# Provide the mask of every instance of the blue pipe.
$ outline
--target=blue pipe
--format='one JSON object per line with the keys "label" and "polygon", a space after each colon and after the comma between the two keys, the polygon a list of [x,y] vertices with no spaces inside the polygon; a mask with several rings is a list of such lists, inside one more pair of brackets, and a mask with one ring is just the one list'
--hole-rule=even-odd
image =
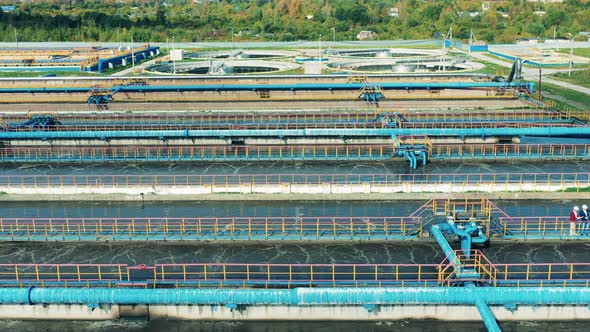
{"label": "blue pipe", "polygon": [[[310,91],[325,90],[357,90],[362,88],[366,85],[362,83],[331,83],[329,84],[271,84],[267,85],[263,84],[217,84],[213,85],[209,84],[195,85],[161,85],[139,86],[128,86],[112,87],[111,89],[119,89],[118,92],[157,92],[200,91],[255,91],[262,90],[289,91],[306,90]],[[513,87],[528,88],[528,83],[512,82],[402,82],[393,82],[389,83],[380,83],[381,89],[457,89],[480,88],[509,88]],[[53,87],[51,88],[1,88],[0,93],[68,93],[77,92],[88,93],[89,87],[71,88],[65,87],[61,88]]]}
{"label": "blue pipe", "polygon": [[418,160],[417,159],[416,154],[412,151],[410,151],[409,154],[412,160],[412,163],[413,169],[417,169]]}
{"label": "blue pipe", "polygon": [[398,154],[399,156],[403,156],[405,158],[409,160],[411,170],[412,169],[416,169],[415,161],[415,157],[414,160],[412,157],[413,155],[414,154],[408,151],[399,151]]}
{"label": "blue pipe", "polygon": [[413,164],[414,168],[413,169],[419,168],[418,167],[418,158],[416,158],[416,153],[413,152],[415,151],[410,151],[410,156],[412,159]]}
{"label": "blue pipe", "polygon": [[552,136],[581,135],[590,136],[590,126],[583,127],[541,127],[519,128],[430,128],[408,129],[391,128],[381,129],[296,129],[274,130],[174,130],[150,130],[134,131],[130,130],[120,131],[67,131],[23,132],[0,132],[0,139],[74,139],[87,138],[91,139],[99,137],[112,138],[151,138],[164,137],[168,138],[179,137],[187,138],[194,137],[230,137],[234,136],[249,137],[313,137],[324,136],[328,137],[341,136],[362,136],[383,137],[415,135],[438,136],[475,136],[479,137],[502,136]]}
{"label": "blue pipe", "polygon": [[461,266],[459,261],[454,251],[446,239],[442,231],[441,227],[444,227],[445,224],[438,224],[432,226],[430,232],[437,242],[443,251],[444,255],[449,261],[453,263],[455,271],[457,273],[461,270]]}
{"label": "blue pipe", "polygon": [[[476,223],[466,223],[465,228],[462,230],[458,228],[454,220],[451,220],[446,223],[441,223],[433,226],[431,232],[447,256],[448,256],[448,249],[452,250],[446,239],[442,233],[444,231],[452,235],[457,235],[461,241],[461,248],[465,256],[468,258],[470,257],[472,243],[485,243],[488,239],[483,232],[479,228]],[[472,234],[477,232],[478,237],[475,239],[472,238]]]}
{"label": "blue pipe", "polygon": [[433,225],[430,232],[438,243],[443,251],[445,255],[445,257],[448,257],[451,261],[455,258],[456,258],[454,251],[444,236],[440,224],[436,224],[438,225]]}
{"label": "blue pipe", "polygon": [[[499,327],[494,315],[489,307],[486,303],[480,296],[474,299],[474,303],[479,312],[483,322],[489,332],[501,332],[500,327]],[[475,287],[474,283],[470,283],[465,286],[470,289],[474,289]]]}
{"label": "blue pipe", "polygon": [[420,155],[422,159],[422,166],[426,166],[428,162],[428,160],[427,153],[425,151],[421,151],[420,154]]}
{"label": "blue pipe", "polygon": [[484,301],[479,298],[477,298],[474,303],[479,312],[483,322],[489,332],[502,332],[490,308]]}
{"label": "blue pipe", "polygon": [[590,288],[586,287],[436,287],[418,287],[380,288],[371,287],[367,288],[298,288],[289,290],[281,289],[270,290],[262,289],[162,289],[110,288],[0,288],[0,304],[160,304],[164,305],[185,304],[229,304],[264,305],[341,305],[386,304],[474,305],[477,298],[489,305],[507,305],[511,304],[530,305],[588,305],[590,301]]}
{"label": "blue pipe", "polygon": [[[461,248],[464,254],[468,258],[470,257],[471,245],[474,241],[471,235],[472,233],[477,231],[480,238],[475,243],[484,243],[487,239],[479,229],[475,223],[466,223],[464,230],[459,229],[455,223],[448,223],[451,232],[459,237],[461,241]],[[481,239],[483,236],[483,242]]]}

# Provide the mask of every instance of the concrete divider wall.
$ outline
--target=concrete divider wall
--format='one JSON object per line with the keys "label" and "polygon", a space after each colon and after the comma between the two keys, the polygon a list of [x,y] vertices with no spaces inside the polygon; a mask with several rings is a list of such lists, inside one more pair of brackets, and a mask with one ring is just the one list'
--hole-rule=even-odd
{"label": "concrete divider wall", "polygon": [[290,183],[268,184],[242,183],[244,184],[215,184],[160,186],[145,185],[135,186],[97,184],[93,186],[82,185],[60,186],[24,186],[20,185],[0,186],[0,201],[60,200],[75,201],[105,201],[114,200],[137,201],[205,200],[210,201],[234,201],[329,200],[415,200],[463,197],[467,194],[485,194],[490,199],[590,199],[590,192],[564,191],[568,189],[588,187],[590,183],[529,184],[463,184],[459,183],[419,184],[408,183],[395,185],[370,183],[350,184],[334,184],[330,183],[312,184],[294,184]]}
{"label": "concrete divider wall", "polygon": [[536,183],[435,183],[402,183],[390,184],[368,183],[344,184],[325,182],[326,183],[304,184],[289,183],[267,184],[248,183],[236,184],[222,184],[178,185],[141,185],[109,184],[97,183],[93,185],[70,185],[46,186],[42,184],[34,185],[6,185],[0,186],[0,192],[17,195],[22,194],[53,195],[82,194],[170,195],[219,194],[316,194],[330,195],[335,194],[382,194],[405,193],[489,193],[512,192],[559,192],[570,189],[590,186],[588,182]]}
{"label": "concrete divider wall", "polygon": [[[339,306],[287,306],[283,305],[247,306],[236,308],[220,305],[101,305],[97,307],[73,304],[55,304],[45,305],[0,305],[0,319],[45,320],[111,320],[126,317],[145,317],[151,319],[192,320],[305,320],[309,321],[318,320],[324,321],[331,320],[392,321],[410,319],[434,319],[448,321],[481,321],[480,315],[474,306],[460,305],[383,305],[363,307],[359,305]],[[590,312],[586,306],[580,305],[554,306],[545,305],[543,306],[519,306],[513,311],[501,306],[490,306],[494,316],[501,321],[515,321],[590,320]]]}

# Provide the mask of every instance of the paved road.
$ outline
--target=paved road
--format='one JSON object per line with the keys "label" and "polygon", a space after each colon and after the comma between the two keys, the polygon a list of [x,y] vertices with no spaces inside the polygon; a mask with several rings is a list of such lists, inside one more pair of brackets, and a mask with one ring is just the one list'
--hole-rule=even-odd
{"label": "paved road", "polygon": [[[557,80],[547,77],[547,76],[555,74],[561,72],[567,72],[569,69],[543,69],[542,73],[543,77],[543,81],[549,83],[565,88],[590,95],[590,89],[585,87],[561,81]],[[471,56],[477,59],[510,68],[512,65],[512,63],[501,60],[487,56],[482,53],[472,53]],[[526,80],[537,81],[539,77],[539,73],[538,69],[534,68],[523,67],[523,75]]]}

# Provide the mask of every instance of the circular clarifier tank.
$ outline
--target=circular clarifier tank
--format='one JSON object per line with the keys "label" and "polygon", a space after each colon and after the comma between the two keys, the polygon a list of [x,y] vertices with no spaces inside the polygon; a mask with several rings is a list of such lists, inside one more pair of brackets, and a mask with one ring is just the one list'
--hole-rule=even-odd
{"label": "circular clarifier tank", "polygon": [[245,61],[230,60],[226,61],[220,60],[210,60],[212,61],[184,62],[175,64],[171,63],[160,64],[149,67],[146,71],[154,72],[160,74],[170,74],[211,75],[228,75],[251,74],[289,71],[300,68],[298,64],[286,62],[268,61],[261,61],[257,60]]}
{"label": "circular clarifier tank", "polygon": [[346,72],[373,73],[431,73],[455,71],[468,71],[482,69],[484,66],[478,63],[470,62],[462,58],[453,58],[442,61],[438,60],[422,61],[403,59],[405,60],[395,60],[391,59],[338,62],[329,63],[327,67],[333,71]]}
{"label": "circular clarifier tank", "polygon": [[235,50],[233,51],[230,50],[226,51],[210,51],[188,52],[185,53],[185,58],[194,59],[274,59],[289,58],[297,56],[300,53],[293,51],[267,50]]}
{"label": "circular clarifier tank", "polygon": [[360,49],[334,50],[328,51],[330,56],[335,57],[358,58],[368,58],[391,59],[430,59],[441,56],[445,51],[439,50],[416,49],[394,48],[389,49],[387,48],[380,48],[378,49]]}

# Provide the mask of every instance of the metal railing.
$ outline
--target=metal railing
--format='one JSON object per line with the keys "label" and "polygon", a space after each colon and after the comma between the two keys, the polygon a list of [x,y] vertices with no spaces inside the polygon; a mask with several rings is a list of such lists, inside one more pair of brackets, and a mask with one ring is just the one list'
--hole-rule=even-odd
{"label": "metal railing", "polygon": [[96,146],[84,147],[70,146],[48,147],[13,147],[0,149],[0,162],[8,162],[31,161],[37,162],[46,161],[76,161],[81,162],[142,160],[146,161],[191,160],[229,161],[238,160],[339,160],[356,159],[377,160],[390,159],[394,153],[393,144],[358,145],[341,145],[335,144],[333,145],[217,145],[198,146],[194,145],[180,146]]}
{"label": "metal railing", "polygon": [[547,190],[554,186],[559,190],[569,190],[578,191],[582,188],[590,186],[590,173],[583,173],[464,173],[442,174],[296,174],[228,174],[206,175],[176,174],[130,175],[100,174],[89,175],[85,174],[75,175],[0,175],[0,186],[7,188],[16,188],[31,187],[35,188],[58,187],[108,187],[171,186],[193,186],[214,185],[218,186],[249,185],[280,185],[284,184],[299,185],[351,185],[392,186],[410,185],[415,186],[426,186],[441,185],[457,187],[464,187],[470,185],[496,185],[500,187],[510,187],[516,190]]}
{"label": "metal railing", "polygon": [[410,122],[465,122],[469,123],[484,122],[534,122],[557,121],[567,121],[571,120],[571,115],[541,110],[521,109],[520,110],[489,112],[426,112],[422,113],[418,112],[401,112],[400,114],[406,118]]}
{"label": "metal railing", "polygon": [[120,287],[124,286],[157,287],[264,287],[268,288],[315,287],[319,286],[328,287],[397,286],[414,285],[435,286],[438,282],[437,264],[254,264],[199,263],[195,264],[165,264],[129,266],[124,264],[0,264],[0,286],[25,287],[31,285],[46,287]]}
{"label": "metal railing", "polygon": [[76,285],[85,287],[89,287],[96,284],[104,284],[111,285],[129,279],[128,268],[126,264],[0,264],[0,285],[5,286],[23,286],[23,284],[31,284],[43,286],[58,285]]}
{"label": "metal railing", "polygon": [[548,158],[571,159],[590,158],[590,145],[586,144],[471,144],[467,145],[453,144],[435,144],[432,148],[432,157],[436,159],[455,158],[463,158],[467,157],[474,158],[515,158],[519,157],[532,158]]}
{"label": "metal railing", "polygon": [[[501,228],[504,237],[533,237],[542,237],[546,238],[551,237],[558,237],[569,236],[571,227],[569,217],[565,216],[541,216],[537,217],[503,217],[499,218]],[[579,234],[582,233],[583,222],[579,221],[575,223],[575,232]],[[590,236],[590,235],[581,234],[584,236]]]}
{"label": "metal railing", "polygon": [[590,287],[590,263],[536,263],[532,264],[493,264],[496,271],[496,283],[501,283],[506,285],[527,286],[558,286],[581,285],[586,287]]}
{"label": "metal railing", "polygon": [[[531,286],[579,286],[590,287],[590,263],[547,263],[493,264],[478,250],[471,250],[468,258],[462,251],[456,251],[454,261],[449,261],[448,256],[438,267],[439,275],[438,279],[441,285],[452,285],[453,283],[469,281],[489,284],[495,286],[516,286],[520,287]],[[466,272],[470,273],[469,277],[456,279]]]}
{"label": "metal railing", "polygon": [[[495,267],[481,251],[473,249],[469,251],[469,255],[467,255],[461,250],[454,251],[454,257],[451,259],[448,255],[438,267],[439,274],[438,279],[441,284],[447,286],[459,281],[459,282],[472,281],[491,283],[495,282],[497,275],[497,271]],[[470,272],[470,276],[466,278],[460,276],[466,272]]]}
{"label": "metal railing", "polygon": [[[202,113],[138,115],[131,114],[101,115],[88,115],[72,114],[55,116],[63,125],[49,127],[43,130],[75,131],[80,130],[120,130],[125,128],[139,130],[165,130],[193,128],[198,129],[228,129],[251,128],[263,129],[268,128],[288,128],[292,129],[307,128],[369,128],[382,127],[381,122],[377,121],[378,113],[357,112],[351,113],[338,112],[326,113],[243,113]],[[1,118],[13,126],[12,131],[37,131],[41,128],[17,125],[24,123],[30,119],[31,113],[16,115],[5,115]]]}
{"label": "metal railing", "polygon": [[161,264],[156,266],[156,282],[176,283],[180,281],[195,281],[202,284],[208,281],[214,284],[221,282],[233,282],[237,285],[251,284],[271,285],[283,285],[288,287],[303,286],[326,286],[330,287],[347,286],[373,286],[417,284],[429,286],[438,284],[437,277],[436,264]]}
{"label": "metal railing", "polygon": [[413,238],[419,237],[422,232],[422,221],[420,217],[247,217],[175,218],[159,217],[157,218],[0,218],[0,239],[49,241],[58,239],[65,240],[194,240],[317,240],[353,239],[373,240]]}
{"label": "metal railing", "polygon": [[529,158],[576,159],[590,159],[590,144],[484,144],[470,145],[448,144],[433,144],[428,140],[411,139],[402,141],[397,144],[355,144],[311,145],[213,145],[145,146],[80,146],[34,147],[20,146],[0,148],[0,162],[21,162],[66,161],[76,162],[130,160],[146,161],[191,160],[229,161],[242,160],[342,160],[350,159],[385,160],[395,157],[395,153],[400,144],[418,144],[428,149],[432,159],[490,158],[492,159]]}
{"label": "metal railing", "polygon": [[[432,286],[448,286],[458,282],[472,282],[483,283],[495,286],[539,286],[543,287],[556,286],[577,286],[590,287],[590,263],[492,264],[483,254],[473,251],[469,259],[460,254],[456,259],[461,261],[461,271],[456,270],[456,265],[446,259],[440,264],[295,264],[219,263],[164,264],[131,266],[124,264],[0,264],[0,286],[5,287],[143,287],[156,288],[185,287],[208,288],[253,288],[337,287]],[[460,277],[465,272],[471,273],[466,277]]]}
{"label": "metal railing", "polygon": [[545,127],[571,127],[584,126],[566,122],[510,122],[504,121],[506,122],[435,122],[431,123],[423,122],[402,122],[398,125],[402,128],[416,129],[431,128],[445,128],[449,129],[456,128],[467,129],[490,128],[522,128]]}

